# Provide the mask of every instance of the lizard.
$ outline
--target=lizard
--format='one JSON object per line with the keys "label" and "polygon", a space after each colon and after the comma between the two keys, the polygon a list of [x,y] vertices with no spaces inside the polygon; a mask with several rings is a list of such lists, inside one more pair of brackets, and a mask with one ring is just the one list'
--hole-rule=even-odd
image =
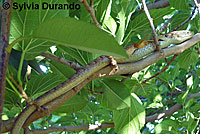
{"label": "lizard", "polygon": [[[139,43],[140,47],[140,48],[135,47],[135,45],[134,44],[130,46],[129,45],[128,52],[129,58],[118,58],[116,57],[115,59],[119,65],[121,63],[126,63],[133,62],[137,61],[151,53],[155,50],[155,48],[153,44],[153,41],[143,41]],[[183,42],[193,37],[194,33],[190,31],[186,30],[181,30],[179,31],[174,31],[164,35],[159,35],[158,37],[160,44],[161,48],[165,48],[172,44],[178,44]],[[132,51],[132,53],[129,53],[129,51]],[[132,50],[129,50],[130,49]]]}
{"label": "lizard", "polygon": [[[49,91],[42,95],[38,98],[36,99],[36,103],[40,106],[41,106],[53,100],[58,97],[67,92],[82,82],[86,79],[91,75],[105,67],[110,64],[110,63],[109,59],[104,56],[101,56],[89,64],[83,69],[82,69],[75,74],[69,79],[63,83],[52,90]],[[171,44],[178,44],[183,42],[193,37],[193,33],[189,31],[181,30],[183,31],[175,31],[168,34],[159,36],[160,44],[162,49],[163,48],[167,47]],[[151,53],[155,50],[153,43],[148,43],[150,44],[145,44],[145,46],[141,48],[137,49],[133,47],[131,48],[135,49],[130,54],[129,58],[120,58],[114,57],[114,58],[119,64],[123,63],[127,63],[137,61],[147,55]],[[26,120],[29,116],[36,109],[33,105],[29,105],[31,106],[26,107],[17,118],[17,119],[13,128],[12,129],[11,134],[18,134],[21,128]]]}

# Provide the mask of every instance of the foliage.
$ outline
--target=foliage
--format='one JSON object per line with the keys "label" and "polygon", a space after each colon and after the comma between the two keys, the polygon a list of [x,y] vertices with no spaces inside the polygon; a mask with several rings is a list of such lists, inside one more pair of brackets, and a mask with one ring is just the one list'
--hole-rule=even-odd
{"label": "foliage", "polygon": [[[10,43],[16,40],[26,39],[15,44],[9,60],[3,118],[8,119],[17,115],[26,107],[26,102],[20,97],[20,93],[10,79],[11,76],[22,85],[25,91],[31,99],[34,99],[62,83],[73,75],[75,71],[69,67],[40,56],[41,53],[46,52],[59,56],[84,66],[100,55],[110,55],[120,57],[127,57],[123,48],[134,43],[138,43],[147,33],[151,33],[150,25],[145,13],[140,11],[138,0],[94,0],[94,8],[96,12],[96,18],[104,30],[100,29],[94,25],[92,20],[84,6],[76,0],[59,0],[55,1],[49,0],[41,0],[53,4],[69,4],[73,2],[82,6],[79,10],[74,9],[62,10],[36,10],[32,9],[19,11],[12,9],[12,15],[10,37]],[[31,129],[50,127],[50,124],[54,126],[65,126],[101,123],[109,123],[114,122],[116,128],[109,128],[101,130],[82,131],[77,133],[85,133],[89,134],[94,133],[117,133],[121,134],[144,133],[197,133],[199,127],[199,113],[200,107],[199,102],[199,98],[194,98],[188,101],[187,100],[188,95],[200,92],[199,83],[200,67],[199,52],[199,43],[197,45],[180,54],[176,60],[172,62],[167,70],[146,83],[138,86],[137,84],[159,72],[166,66],[166,62],[162,60],[134,74],[123,83],[124,76],[112,77],[94,80],[86,86],[76,95],[56,110],[49,116],[44,117],[34,122],[30,126]],[[154,20],[154,25],[159,29],[170,20],[171,25],[161,33],[157,34],[163,34],[172,30],[185,20],[190,17],[194,4],[192,0],[170,0],[170,6],[163,8],[150,10],[150,14]],[[165,109],[168,109],[176,103],[182,104],[183,108],[179,111],[161,120],[145,124],[145,117],[152,114],[156,111],[160,112]],[[199,32],[199,19],[197,15],[188,23],[182,26],[180,29],[190,29],[195,33]],[[40,3],[40,0],[29,0],[29,3]],[[12,0],[22,4],[28,0]],[[31,68],[31,73],[25,73],[29,65]],[[40,67],[45,67],[46,71],[41,72]],[[103,94],[93,94],[93,92],[103,92]],[[172,57],[167,58],[169,61]]]}

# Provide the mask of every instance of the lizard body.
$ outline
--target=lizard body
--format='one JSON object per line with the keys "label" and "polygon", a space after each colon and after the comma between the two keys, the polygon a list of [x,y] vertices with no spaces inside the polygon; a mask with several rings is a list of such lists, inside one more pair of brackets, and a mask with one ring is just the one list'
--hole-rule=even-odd
{"label": "lizard body", "polygon": [[[161,48],[165,48],[169,46],[171,44],[178,44],[183,42],[193,37],[194,33],[190,31],[185,30],[182,30],[178,31],[174,31],[170,33],[163,35],[161,35],[158,37],[160,41],[159,40]],[[117,58],[116,56],[115,61],[116,59],[117,63],[125,63],[134,62],[141,59],[142,58],[153,52],[155,49],[154,45],[152,44],[154,43],[151,43],[147,44],[142,46],[144,47],[137,49],[133,47],[132,49],[134,49],[132,54],[127,53],[129,54],[129,58]]]}

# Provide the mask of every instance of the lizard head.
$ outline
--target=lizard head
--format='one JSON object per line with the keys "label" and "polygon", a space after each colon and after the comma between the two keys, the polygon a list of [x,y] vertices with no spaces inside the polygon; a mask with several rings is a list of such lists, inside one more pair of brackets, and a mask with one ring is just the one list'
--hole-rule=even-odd
{"label": "lizard head", "polygon": [[159,39],[166,41],[168,41],[172,44],[176,44],[181,43],[193,37],[194,33],[190,31],[185,30],[182,30],[178,31],[174,31],[164,35],[159,36]]}

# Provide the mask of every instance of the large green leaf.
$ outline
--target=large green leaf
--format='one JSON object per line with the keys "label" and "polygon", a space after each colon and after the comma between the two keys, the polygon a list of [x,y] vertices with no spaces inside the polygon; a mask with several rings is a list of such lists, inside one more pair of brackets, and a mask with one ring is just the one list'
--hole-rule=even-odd
{"label": "large green leaf", "polygon": [[[183,12],[179,12],[172,17],[171,22],[170,29],[172,30],[182,23],[187,19],[190,17],[190,12],[188,11],[181,11]],[[188,24],[186,22],[186,24],[180,27],[179,30],[182,30],[180,29],[185,30],[187,28]]]}
{"label": "large green leaf", "polygon": [[[14,0],[13,3],[13,8],[17,8],[19,9],[12,10],[12,15],[10,33],[10,42],[11,42],[21,37],[29,35],[37,28],[40,24],[49,19],[54,19],[58,17],[64,17],[68,16],[68,10],[46,10],[42,9],[42,2],[45,2],[51,4],[67,4],[67,2],[63,0],[59,1],[59,0],[54,1],[52,0],[26,0]],[[17,49],[25,52],[25,58],[28,59],[32,59],[36,56],[45,51],[52,45],[54,45],[55,44],[45,41],[41,41],[35,39],[33,40],[29,40],[23,41],[15,45],[15,49]],[[20,12],[19,5],[20,4],[25,4],[23,3],[30,4],[37,4],[39,5],[39,9],[31,9],[33,8],[27,9],[22,9]]]}
{"label": "large green leaf", "polygon": [[33,98],[36,98],[47,91],[62,83],[62,82],[67,79],[59,74],[53,73],[47,73],[49,74],[38,75],[32,76],[30,81],[28,82],[26,90],[27,94]]}
{"label": "large green leaf", "polygon": [[133,92],[139,96],[149,97],[149,93],[150,95],[152,91],[155,87],[155,85],[150,83],[146,83],[144,84],[140,84],[140,85],[135,87],[133,90]]}
{"label": "large green leaf", "polygon": [[189,0],[169,0],[170,4],[170,6],[171,6],[177,9],[178,10],[184,10],[189,8]]}
{"label": "large green leaf", "polygon": [[58,19],[52,19],[40,25],[37,30],[35,30],[32,36],[32,37],[56,43],[67,47],[71,47],[87,51],[94,53],[99,53],[99,54],[116,56],[121,57],[127,56],[127,55],[122,46],[119,45],[111,35],[91,24],[81,21],[76,20],[71,18],[60,18]]}
{"label": "large green leaf", "polygon": [[125,0],[126,1],[122,0],[124,1],[113,1],[112,4],[112,8],[111,10],[117,14],[117,19],[119,19],[119,25],[118,29],[116,33],[116,38],[117,42],[121,44],[123,39],[125,35],[125,32],[127,28],[128,23],[129,25],[130,18],[132,14],[135,10],[137,6],[137,4],[135,0],[127,0],[129,1]]}
{"label": "large green leaf", "polygon": [[58,51],[56,51],[56,54],[59,56],[61,56],[66,59],[72,61],[76,62],[83,66],[84,66],[89,63],[93,58],[94,60],[94,54],[93,54],[89,52],[84,51],[77,49],[69,47],[62,46],[58,46]]}
{"label": "large green leaf", "polygon": [[162,122],[156,125],[155,129],[155,133],[157,134],[161,134],[162,132],[162,134],[170,132],[171,133],[177,133],[179,126],[179,125],[178,121],[169,119],[168,119],[166,120],[165,120]]}
{"label": "large green leaf", "polygon": [[131,107],[126,108],[121,110],[114,110],[113,113],[113,118],[115,125],[115,131],[120,134],[136,134],[140,133],[140,129],[144,126],[145,122],[145,110],[139,98],[134,94],[133,93],[131,97],[130,95],[130,99]]}
{"label": "large green leaf", "polygon": [[108,6],[110,2],[110,0],[100,0],[100,1],[97,7],[96,17],[99,23],[100,22],[103,20],[103,16],[104,17],[107,10]]}
{"label": "large green leaf", "polygon": [[187,50],[185,51],[179,55],[178,59],[178,63],[181,68],[188,69],[189,66],[193,64],[196,64],[197,61],[199,56],[194,50]]}
{"label": "large green leaf", "polygon": [[85,107],[88,102],[88,100],[79,95],[75,95],[77,96],[74,96],[69,100],[66,102],[60,107],[53,112],[60,113],[73,113],[80,110]]}
{"label": "large green leaf", "polygon": [[[139,15],[134,19],[135,20],[131,22],[130,27],[131,31],[133,31],[135,33],[143,33],[149,31],[151,31],[150,24],[147,18],[145,13],[143,13]],[[164,16],[172,12],[173,10],[169,8],[165,8],[161,9],[154,9],[149,11],[154,21],[154,25],[159,25],[157,24],[161,21],[159,20],[162,20]]]}
{"label": "large green leaf", "polygon": [[70,77],[76,72],[71,68],[58,62],[52,61],[50,63],[50,66],[52,70],[55,74],[59,75],[65,78],[65,79]]}
{"label": "large green leaf", "polygon": [[130,100],[129,95],[130,97],[130,92],[126,86],[122,83],[116,80],[108,79],[104,79],[106,80],[100,81],[101,86],[97,87],[98,92],[99,91],[103,91],[103,94],[97,96],[97,100],[105,107],[112,109],[118,109],[116,110],[123,109],[129,107],[130,107]]}

